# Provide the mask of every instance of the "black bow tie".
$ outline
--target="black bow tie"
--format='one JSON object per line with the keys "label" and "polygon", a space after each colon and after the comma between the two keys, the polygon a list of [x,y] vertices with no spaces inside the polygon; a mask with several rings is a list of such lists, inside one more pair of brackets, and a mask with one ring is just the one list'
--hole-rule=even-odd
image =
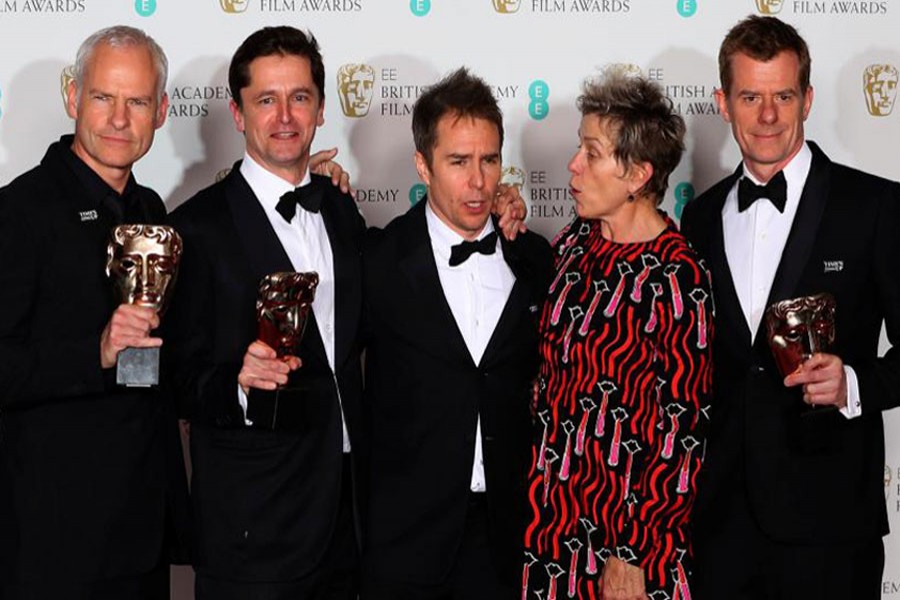
{"label": "black bow tie", "polygon": [[496,251],[497,233],[493,231],[480,240],[474,241],[464,241],[451,247],[451,255],[449,261],[449,267],[457,266],[463,263],[474,253],[480,253],[486,255],[491,255]]}
{"label": "black bow tie", "polygon": [[313,213],[318,213],[321,207],[322,201],[322,195],[318,189],[314,189],[314,185],[310,184],[305,186],[297,188],[282,195],[276,205],[276,211],[289,223],[296,213],[296,205],[298,204],[304,209]]}
{"label": "black bow tie", "polygon": [[738,190],[738,206],[739,212],[743,212],[748,208],[757,200],[761,198],[768,198],[779,211],[783,213],[786,201],[787,184],[783,172],[779,171],[766,185],[762,186],[756,185],[745,176],[740,180]]}

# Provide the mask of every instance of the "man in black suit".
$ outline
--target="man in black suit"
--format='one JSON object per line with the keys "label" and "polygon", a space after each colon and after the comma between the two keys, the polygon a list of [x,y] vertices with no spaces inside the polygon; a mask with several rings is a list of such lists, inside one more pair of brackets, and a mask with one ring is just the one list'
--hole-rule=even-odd
{"label": "man in black suit", "polygon": [[[813,102],[808,48],[794,28],[774,18],[753,16],[737,24],[726,37],[719,54],[721,85],[717,97],[722,116],[730,123],[744,160],[738,170],[685,208],[683,230],[709,262],[716,300],[716,321],[714,402],[705,468],[695,512],[698,587],[695,599],[878,599],[884,557],[881,537],[888,531],[883,489],[884,442],[881,411],[900,403],[900,270],[900,185],[831,162],[814,143],[804,141],[803,125]],[[837,300],[836,341],[831,353],[817,353],[786,379],[779,375],[761,322],[764,309],[775,301],[829,291]],[[876,355],[883,322],[893,347],[881,358]]]}
{"label": "man in black suit", "polygon": [[165,122],[167,61],[162,49],[141,30],[120,26],[98,31],[82,44],[76,60],[74,81],[68,88],[67,113],[75,119],[75,132],[50,145],[41,164],[0,190],[0,596],[6,599],[168,599],[169,560],[183,557],[171,553],[179,533],[171,526],[187,513],[187,491],[174,408],[169,395],[160,390],[117,387],[114,372],[119,352],[127,347],[158,347],[163,341],[149,333],[159,325],[159,316],[151,308],[116,304],[105,270],[110,229],[120,223],[158,224],[164,221],[165,209],[159,195],[135,182],[131,166],[149,150],[156,130]]}
{"label": "man in black suit", "polygon": [[[191,421],[192,491],[195,521],[196,596],[201,599],[356,598],[358,554],[356,509],[358,449],[362,447],[360,346],[357,334],[361,306],[359,249],[365,226],[351,197],[332,186],[325,177],[309,174],[310,145],[324,118],[324,68],[316,39],[292,27],[266,27],[250,35],[236,51],[228,71],[235,125],[245,138],[245,155],[224,179],[194,196],[172,214],[172,222],[185,240],[180,285],[172,310],[173,362],[178,372],[179,397]],[[320,277],[299,355],[278,360],[274,350],[258,339],[255,306],[258,284],[264,275],[283,271],[316,271]],[[305,388],[299,397],[282,394],[278,411],[271,411],[274,388],[288,383]]]}
{"label": "man in black suit", "polygon": [[366,407],[371,433],[367,543],[363,569],[363,597],[369,600],[514,598],[521,571],[525,486],[530,430],[529,397],[538,362],[536,308],[543,300],[552,264],[547,241],[530,232],[510,243],[498,236],[489,211],[501,175],[502,114],[485,82],[461,69],[429,88],[416,102],[413,117],[417,172],[428,187],[427,197],[381,231],[370,230],[363,256],[366,338]]}

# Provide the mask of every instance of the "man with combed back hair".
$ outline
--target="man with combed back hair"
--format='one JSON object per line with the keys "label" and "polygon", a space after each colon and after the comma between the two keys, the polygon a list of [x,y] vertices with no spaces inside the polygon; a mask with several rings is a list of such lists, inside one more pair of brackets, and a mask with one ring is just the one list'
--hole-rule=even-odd
{"label": "man with combed back hair", "polygon": [[[900,405],[900,235],[900,185],[829,161],[818,145],[804,139],[804,123],[813,105],[809,49],[795,28],[775,18],[751,16],[732,27],[720,48],[718,106],[740,149],[743,161],[736,171],[685,207],[683,232],[709,261],[716,307],[713,397],[705,467],[695,508],[696,600],[764,600],[769,599],[878,600],[884,559],[882,536],[888,532],[883,483],[884,449],[882,411]],[[780,374],[767,343],[763,313],[772,303],[829,292],[836,300],[835,341],[831,351],[815,353],[785,378]],[[877,357],[882,324],[892,346],[883,357]]]}

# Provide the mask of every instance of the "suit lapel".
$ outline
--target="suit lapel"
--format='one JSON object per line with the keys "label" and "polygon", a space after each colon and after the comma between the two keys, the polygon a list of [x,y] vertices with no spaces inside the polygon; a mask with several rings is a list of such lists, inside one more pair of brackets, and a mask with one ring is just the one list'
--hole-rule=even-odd
{"label": "suit lapel", "polygon": [[423,198],[418,204],[409,211],[405,226],[406,230],[400,245],[399,269],[407,279],[412,291],[411,297],[405,301],[412,314],[418,314],[417,325],[421,339],[430,340],[444,347],[449,355],[464,358],[469,364],[473,362],[467,346],[444,294],[440,281],[428,232],[425,211],[427,198]]}
{"label": "suit lapel", "polygon": [[321,212],[332,253],[335,284],[335,366],[341,364],[351,350],[358,327],[360,298],[360,286],[361,276],[358,251],[355,243],[349,236],[347,228],[340,223],[337,203],[339,199],[333,198],[323,186],[328,184],[314,175],[310,184],[316,186],[315,192],[324,196]]}
{"label": "suit lapel", "polygon": [[[257,282],[264,276],[270,273],[295,270],[290,261],[255,194],[240,173],[238,161],[233,167],[226,182],[226,199],[234,221],[234,227]],[[224,244],[229,240],[222,240]]]}
{"label": "suit lapel", "polygon": [[828,197],[830,185],[830,161],[815,144],[809,143],[813,156],[812,162],[792,225],[767,302],[767,306],[775,302],[792,297],[802,274],[808,262],[816,237]]}
{"label": "suit lapel", "polygon": [[535,276],[533,266],[521,252],[521,245],[509,242],[503,235],[495,220],[494,225],[499,234],[504,259],[515,277],[515,282],[503,309],[482,357],[481,364],[485,364],[502,348],[504,343],[520,326],[521,316],[527,314]]}
{"label": "suit lapel", "polygon": [[[725,250],[722,211],[729,192],[743,171],[740,165],[737,169],[721,188],[721,194],[717,197],[711,209],[710,220],[710,233],[709,256],[711,271],[717,275],[713,280],[714,299],[717,321],[724,322],[730,330],[738,333],[738,337],[733,341],[741,348],[746,348],[750,346],[751,334],[749,326],[742,310],[728,262]],[[723,340],[723,335],[717,337]]]}

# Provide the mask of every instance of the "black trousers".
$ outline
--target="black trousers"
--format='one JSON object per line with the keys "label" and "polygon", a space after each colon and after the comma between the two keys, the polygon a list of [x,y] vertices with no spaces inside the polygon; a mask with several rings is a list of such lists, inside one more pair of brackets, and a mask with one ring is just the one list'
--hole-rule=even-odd
{"label": "black trousers", "polygon": [[426,585],[380,579],[377,574],[367,574],[364,579],[361,600],[514,600],[521,591],[502,580],[493,564],[488,536],[488,518],[485,494],[471,493],[469,503],[463,539],[453,567],[446,581],[432,585]]}
{"label": "black trousers", "polygon": [[772,540],[762,532],[750,511],[744,491],[732,493],[725,519],[717,522],[714,531],[698,531],[694,537],[695,559],[694,600],[880,600],[884,555],[881,537],[850,544],[784,544]]}
{"label": "black trousers", "polygon": [[74,583],[53,581],[48,575],[48,581],[8,585],[4,584],[0,590],[0,600],[168,600],[170,596],[170,569],[168,564],[163,564],[150,573],[86,583]]}
{"label": "black trousers", "polygon": [[339,511],[333,535],[322,561],[317,569],[301,579],[275,582],[240,582],[206,577],[198,574],[195,580],[195,600],[356,600],[358,596],[360,562],[353,510],[353,489],[349,454],[345,454],[343,464],[342,487]]}

